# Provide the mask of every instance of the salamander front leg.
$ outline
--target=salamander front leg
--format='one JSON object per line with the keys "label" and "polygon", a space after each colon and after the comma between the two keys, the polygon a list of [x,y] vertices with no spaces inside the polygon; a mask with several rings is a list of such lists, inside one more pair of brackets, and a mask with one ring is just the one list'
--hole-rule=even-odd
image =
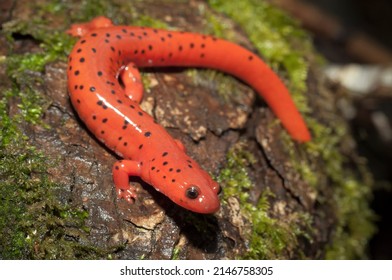
{"label": "salamander front leg", "polygon": [[126,160],[120,160],[113,165],[112,174],[113,172],[113,180],[116,188],[116,192],[118,196],[118,198],[122,198],[129,202],[129,203],[133,203],[133,199],[137,197],[135,188],[129,184],[129,176],[140,176],[141,172],[141,168],[140,163],[136,161]]}

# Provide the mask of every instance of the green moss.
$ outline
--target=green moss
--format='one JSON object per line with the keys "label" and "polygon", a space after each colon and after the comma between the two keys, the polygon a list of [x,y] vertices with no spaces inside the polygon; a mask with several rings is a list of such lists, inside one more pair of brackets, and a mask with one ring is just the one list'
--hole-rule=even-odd
{"label": "green moss", "polygon": [[372,222],[374,219],[374,214],[369,208],[368,199],[371,195],[370,190],[368,185],[359,181],[352,174],[348,174],[348,177],[341,181],[335,195],[335,201],[337,208],[338,223],[334,233],[334,241],[328,248],[326,258],[329,259],[349,259],[366,258],[366,253],[367,243],[369,239],[375,232],[375,228]]}
{"label": "green moss", "polygon": [[244,216],[252,222],[249,250],[242,258],[247,259],[276,259],[289,254],[293,251],[298,244],[298,237],[305,237],[311,240],[309,235],[311,220],[309,215],[304,213],[296,213],[292,214],[284,221],[273,218],[269,215],[269,199],[275,195],[267,188],[262,193],[256,206],[249,202],[249,189],[254,185],[249,176],[249,168],[257,161],[251,151],[247,151],[245,143],[239,143],[231,148],[227,155],[226,165],[217,178],[218,182],[223,186],[225,202],[230,197],[238,197],[241,205],[241,210]]}
{"label": "green moss", "polygon": [[[0,196],[2,202],[0,206],[0,250],[2,259],[41,259],[76,258],[69,251],[69,245],[77,243],[66,241],[67,237],[74,236],[65,227],[83,228],[86,215],[85,210],[71,209],[56,200],[56,190],[58,186],[48,179],[47,170],[49,163],[43,154],[34,147],[28,144],[27,137],[22,134],[18,128],[18,121],[23,117],[19,115],[11,119],[7,113],[7,98],[3,98],[0,103],[0,125],[1,129],[0,140]],[[83,231],[77,233],[82,236]]]}
{"label": "green moss", "polygon": [[250,241],[249,252],[243,257],[246,259],[277,259],[286,258],[293,255],[293,251],[298,254],[298,241],[301,236],[311,241],[312,240],[310,235],[312,219],[310,215],[306,213],[300,212],[289,214],[284,221],[279,219],[271,218],[268,212],[270,207],[268,199],[274,196],[268,189],[262,193],[262,194],[257,205],[250,210],[252,222],[253,222],[253,233]]}
{"label": "green moss", "polygon": [[181,251],[181,247],[180,249],[177,245],[176,247],[174,247],[171,258],[171,260],[179,260],[179,256]]}
{"label": "green moss", "polygon": [[221,171],[217,179],[219,183],[224,185],[224,199],[226,200],[230,197],[239,195],[240,202],[244,204],[248,204],[248,200],[249,196],[248,190],[253,186],[253,183],[249,177],[248,169],[256,160],[253,154],[246,150],[245,144],[241,142],[229,150],[226,159],[226,165]]}
{"label": "green moss", "polygon": [[12,51],[13,34],[19,34],[40,42],[40,46],[41,50],[35,53],[13,54],[7,56],[5,62],[7,66],[7,73],[14,79],[20,78],[22,81],[25,70],[32,71],[42,72],[45,65],[56,60],[61,60],[65,61],[67,55],[70,51],[74,44],[75,40],[61,31],[54,31],[49,28],[45,22],[32,23],[19,21],[12,21],[3,25],[3,31],[6,35],[11,46]]}

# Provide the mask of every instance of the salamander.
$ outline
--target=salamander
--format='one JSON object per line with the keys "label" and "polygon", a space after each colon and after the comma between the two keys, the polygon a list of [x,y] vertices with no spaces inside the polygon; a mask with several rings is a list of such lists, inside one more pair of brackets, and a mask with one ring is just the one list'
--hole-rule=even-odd
{"label": "salamander", "polygon": [[274,72],[255,54],[233,43],[207,35],[184,32],[169,31],[151,28],[127,26],[115,26],[109,18],[98,17],[87,23],[73,24],[67,32],[73,36],[81,37],[69,55],[67,72],[70,100],[80,118],[97,139],[123,158],[113,164],[113,179],[118,197],[132,203],[137,196],[135,188],[129,184],[129,176],[137,176],[179,205],[189,210],[200,213],[215,213],[220,207],[218,195],[220,188],[217,182],[191,158],[187,155],[183,144],[178,140],[171,137],[167,131],[138,106],[144,93],[140,74],[137,67],[150,67],[171,66],[212,68],[231,74],[251,86],[268,104],[292,137],[299,142],[309,141],[311,137],[303,119],[294,104],[286,87]]}

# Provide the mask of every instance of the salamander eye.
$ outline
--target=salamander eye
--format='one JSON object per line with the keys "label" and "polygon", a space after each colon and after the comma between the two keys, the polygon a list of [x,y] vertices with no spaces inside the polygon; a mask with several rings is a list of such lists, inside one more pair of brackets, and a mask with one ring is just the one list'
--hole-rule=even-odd
{"label": "salamander eye", "polygon": [[200,192],[198,187],[194,186],[189,187],[186,191],[186,197],[188,197],[190,199],[196,199],[199,195]]}

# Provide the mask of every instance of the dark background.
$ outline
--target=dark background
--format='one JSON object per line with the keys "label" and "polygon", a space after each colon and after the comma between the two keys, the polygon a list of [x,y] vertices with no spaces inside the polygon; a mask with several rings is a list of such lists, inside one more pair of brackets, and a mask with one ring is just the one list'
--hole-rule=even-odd
{"label": "dark background", "polygon": [[[392,142],[382,142],[371,124],[369,119],[372,112],[379,111],[386,115],[392,127],[392,88],[388,89],[377,89],[362,96],[353,98],[357,111],[356,117],[350,122],[358,143],[358,149],[361,155],[366,157],[375,180],[374,197],[372,207],[378,216],[378,232],[371,241],[369,247],[369,259],[392,259],[392,193],[391,189],[392,177]],[[317,32],[317,26],[312,26],[315,43],[319,51],[332,63],[345,64],[351,63],[368,64],[369,62],[366,58],[358,57],[347,51],[346,44],[352,34],[360,32],[372,39],[388,52],[392,53],[392,1],[388,0],[305,0],[301,2],[318,8],[324,14],[338,21],[344,29],[338,36],[333,37]],[[367,130],[368,137],[361,136],[363,130]],[[392,67],[389,61],[379,63]]]}

